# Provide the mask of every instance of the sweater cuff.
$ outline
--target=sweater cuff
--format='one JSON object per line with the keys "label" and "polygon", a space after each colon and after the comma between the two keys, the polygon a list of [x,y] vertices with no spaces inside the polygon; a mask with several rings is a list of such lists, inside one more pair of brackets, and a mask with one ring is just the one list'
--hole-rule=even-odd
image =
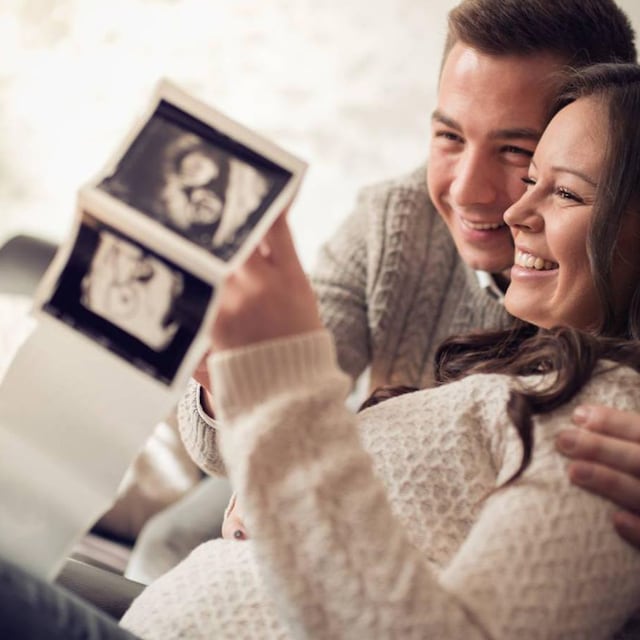
{"label": "sweater cuff", "polygon": [[214,417],[208,414],[203,405],[202,399],[202,395],[205,391],[203,387],[198,382],[197,389],[196,404],[196,408],[199,418],[208,426],[212,428],[218,428],[219,424],[218,420]]}
{"label": "sweater cuff", "polygon": [[326,329],[275,339],[212,354],[207,362],[216,400],[217,421],[224,422],[252,409],[281,393],[290,393],[296,389],[307,389],[329,375],[339,373],[335,346],[331,335]]}

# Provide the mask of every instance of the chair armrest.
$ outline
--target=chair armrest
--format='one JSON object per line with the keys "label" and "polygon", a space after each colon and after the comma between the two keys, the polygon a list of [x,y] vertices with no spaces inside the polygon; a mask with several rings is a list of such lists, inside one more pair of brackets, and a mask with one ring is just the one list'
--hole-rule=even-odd
{"label": "chair armrest", "polygon": [[68,559],[56,579],[56,583],[79,596],[118,620],[120,619],[131,603],[144,589],[145,585],[130,580],[118,574],[72,559]]}
{"label": "chair armrest", "polygon": [[28,235],[17,235],[10,239],[0,247],[0,289],[3,293],[20,294],[32,296],[38,283],[55,255],[57,248],[55,244],[47,240]]}

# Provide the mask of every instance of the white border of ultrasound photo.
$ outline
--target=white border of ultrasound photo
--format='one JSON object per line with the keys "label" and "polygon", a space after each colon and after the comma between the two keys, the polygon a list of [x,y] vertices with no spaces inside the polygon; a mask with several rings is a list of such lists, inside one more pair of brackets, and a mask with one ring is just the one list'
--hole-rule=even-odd
{"label": "white border of ultrasound photo", "polygon": [[[105,169],[89,186],[103,205],[92,209],[99,216],[104,211],[105,221],[126,229],[126,235],[152,243],[160,254],[169,251],[173,259],[184,257],[186,266],[201,274],[209,273],[212,260],[218,264],[214,281],[248,256],[280,212],[292,202],[306,169],[306,163],[275,144],[186,93],[165,79],[160,82],[144,118],[138,122]],[[201,166],[184,175],[184,164],[167,176],[168,160],[163,163],[157,158],[195,140],[217,157],[224,173],[224,184],[210,187],[214,198],[219,197],[220,219],[207,218],[216,205],[202,205],[201,190],[191,187],[198,172],[207,177],[207,169]],[[189,201],[189,215],[180,208],[180,199],[171,196],[171,189],[182,195],[178,188],[173,189],[179,175],[186,185],[183,190],[190,195],[195,192],[201,199],[196,205]]]}
{"label": "white border of ultrasound photo", "polygon": [[68,251],[58,259],[57,276],[41,306],[41,310],[149,376],[168,386],[187,377],[201,354],[196,342],[203,327],[208,324],[212,312],[210,303],[216,293],[213,286],[167,260],[145,246],[125,236],[88,213],[78,209],[73,238],[68,241]]}

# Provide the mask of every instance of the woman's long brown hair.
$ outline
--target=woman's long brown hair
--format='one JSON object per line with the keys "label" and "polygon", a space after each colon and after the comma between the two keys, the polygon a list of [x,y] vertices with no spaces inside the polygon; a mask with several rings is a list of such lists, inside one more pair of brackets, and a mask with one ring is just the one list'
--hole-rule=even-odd
{"label": "woman's long brown hair", "polygon": [[[624,301],[613,298],[613,267],[617,254],[618,239],[627,216],[640,216],[640,66],[633,64],[598,64],[574,73],[552,109],[550,117],[575,100],[592,96],[601,99],[607,120],[608,132],[603,171],[598,184],[587,243],[587,248],[595,286],[601,303],[602,321],[598,331],[589,334],[570,327],[543,329],[519,320],[508,330],[481,332],[449,338],[440,345],[435,362],[435,383],[444,384],[477,373],[498,373],[516,376],[550,373],[546,387],[521,387],[511,391],[506,410],[522,441],[523,455],[520,466],[503,486],[511,483],[521,476],[530,462],[534,444],[532,415],[551,412],[573,398],[592,377],[597,363],[605,359],[640,371],[640,237],[636,259],[638,277],[635,287]],[[363,407],[414,389],[407,387],[393,387],[375,391]]]}

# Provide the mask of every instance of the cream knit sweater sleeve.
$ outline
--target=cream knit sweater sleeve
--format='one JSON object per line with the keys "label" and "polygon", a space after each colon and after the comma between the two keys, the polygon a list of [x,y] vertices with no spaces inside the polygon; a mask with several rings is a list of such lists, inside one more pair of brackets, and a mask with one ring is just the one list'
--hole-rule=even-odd
{"label": "cream knit sweater sleeve", "polygon": [[[320,332],[216,354],[209,363],[222,417],[221,446],[232,479],[245,508],[248,527],[254,534],[255,557],[278,616],[293,637],[325,638],[554,639],[610,637],[640,602],[640,556],[616,535],[609,521],[612,505],[568,485],[562,459],[553,452],[553,433],[567,424],[571,406],[538,422],[535,458],[522,481],[489,497],[458,552],[439,573],[433,570],[395,517],[383,485],[374,472],[371,457],[361,444],[354,417],[343,406],[350,381],[337,368],[332,340],[327,333]],[[430,428],[449,430],[470,411],[478,411],[488,434],[504,432],[504,404],[495,402],[497,388],[505,399],[510,381],[502,376],[475,376],[428,393],[438,408],[439,422]],[[621,369],[595,377],[579,397],[580,401],[607,401],[622,408],[640,408],[637,391],[639,376]],[[502,482],[520,458],[519,441],[512,435],[491,435],[498,482]],[[389,446],[393,447],[393,430],[402,426],[389,424]],[[470,408],[468,397],[484,398]]]}

